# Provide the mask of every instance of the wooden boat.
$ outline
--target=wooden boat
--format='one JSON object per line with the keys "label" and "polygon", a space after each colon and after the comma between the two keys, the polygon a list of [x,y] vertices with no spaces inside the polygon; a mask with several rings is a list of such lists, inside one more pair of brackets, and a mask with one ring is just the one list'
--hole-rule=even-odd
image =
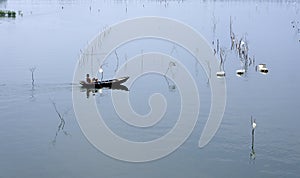
{"label": "wooden boat", "polygon": [[113,88],[114,86],[118,86],[125,82],[130,78],[128,77],[120,77],[122,78],[108,80],[100,81],[96,82],[88,83],[85,81],[80,81],[80,83],[83,87],[88,88],[94,88],[98,89],[103,88]]}

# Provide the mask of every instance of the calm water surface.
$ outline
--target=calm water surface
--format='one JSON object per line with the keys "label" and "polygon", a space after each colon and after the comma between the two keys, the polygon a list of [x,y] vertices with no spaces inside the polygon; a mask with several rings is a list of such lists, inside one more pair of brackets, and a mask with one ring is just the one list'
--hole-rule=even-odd
{"label": "calm water surface", "polygon": [[[300,21],[300,4],[296,1],[226,1],[219,2],[201,1],[96,1],[7,0],[0,0],[0,10],[22,10],[23,16],[19,15],[14,19],[0,18],[0,177],[6,178],[11,177],[300,177],[300,122],[299,117],[300,95],[300,78],[298,72],[300,53],[300,35],[297,30],[300,24],[293,26],[292,22]],[[216,135],[206,147],[198,149],[198,141],[210,109],[210,89],[207,77],[200,64],[196,62],[192,55],[178,45],[163,40],[149,39],[133,41],[118,48],[119,66],[136,55],[153,51],[165,53],[179,59],[187,68],[197,83],[201,104],[198,122],[190,137],[177,151],[162,159],[145,163],[127,163],[110,158],[93,147],[84,136],[76,120],[72,103],[72,79],[75,67],[81,51],[93,37],[107,27],[120,21],[141,16],[160,16],[175,19],[191,26],[205,37],[210,44],[218,39],[222,48],[226,49],[227,58],[225,64],[227,92],[227,105],[222,123]],[[174,125],[180,109],[180,96],[177,88],[173,88],[161,75],[149,74],[138,79],[130,89],[130,98],[133,108],[142,115],[149,112],[148,99],[151,94],[158,92],[163,94],[168,102],[167,111],[162,120],[154,127],[143,129],[131,127],[120,121],[112,104],[110,90],[95,94],[96,101],[107,125],[120,136],[136,141],[142,141],[156,139],[168,132]],[[240,38],[244,36],[248,40],[250,57],[255,56],[255,64],[266,63],[270,71],[266,76],[256,71],[254,65],[250,65],[245,77],[236,77],[235,70],[242,68],[236,53],[230,50],[230,16],[234,33]],[[112,53],[107,59],[107,63],[104,67],[104,78],[112,78],[117,65],[116,56]],[[256,159],[250,159],[251,145],[251,130],[250,119],[251,115],[256,118],[255,145]],[[30,67],[37,67],[34,73],[35,85],[31,83]],[[85,92],[78,87],[77,91],[85,97]],[[63,122],[56,112],[54,104],[62,117]]]}

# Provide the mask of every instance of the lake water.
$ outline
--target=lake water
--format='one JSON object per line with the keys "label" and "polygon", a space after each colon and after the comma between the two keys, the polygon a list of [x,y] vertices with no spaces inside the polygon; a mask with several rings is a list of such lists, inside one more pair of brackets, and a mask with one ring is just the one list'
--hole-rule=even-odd
{"label": "lake water", "polygon": [[[298,110],[300,105],[300,78],[297,69],[300,57],[300,5],[298,1],[134,1],[96,1],[74,0],[70,1],[32,0],[0,0],[0,9],[21,11],[22,16],[18,14],[16,18],[0,18],[0,177],[6,178],[11,177],[300,177],[300,122]],[[86,93],[77,83],[73,83],[73,74],[82,51],[95,36],[108,27],[121,21],[143,16],[154,16],[165,17],[182,22],[192,27],[206,39],[212,48],[216,48],[217,38],[227,55],[225,63],[227,96],[225,112],[219,129],[209,144],[200,149],[197,144],[209,114],[211,101],[211,92],[208,77],[200,64],[196,62],[194,57],[177,44],[159,39],[146,39],[133,41],[118,47],[117,52],[109,55],[103,68],[105,79],[114,77],[116,70],[134,56],[154,51],[167,54],[180,61],[188,70],[196,82],[201,103],[198,120],[190,136],[176,151],[165,157],[151,162],[134,163],[117,160],[106,155],[94,147],[85,137],[76,119],[72,99],[72,89],[86,99],[94,99],[108,127],[120,136],[135,141],[147,141],[156,139],[169,132],[176,122],[179,113],[181,100],[178,89],[172,82],[157,74],[148,74],[138,78],[130,88],[129,95],[132,107],[138,114],[147,114],[150,110],[147,99],[154,93],[162,93],[167,101],[167,108],[162,120],[153,127],[145,128],[137,128],[120,121],[112,103],[111,90],[105,89],[100,93],[92,94],[87,98]],[[232,22],[232,30],[239,39],[243,37],[248,42],[250,58],[255,58],[255,63],[249,66],[245,75],[241,77],[236,76],[235,71],[241,68],[241,63],[235,50],[230,50],[230,18]],[[256,119],[257,127],[255,131],[255,159],[250,158],[251,148],[251,115]],[[270,73],[265,75],[255,71],[255,66],[260,63],[266,63]],[[34,74],[34,85],[32,85],[30,68],[36,67]],[[176,77],[176,70],[169,70]],[[96,70],[90,73],[96,76]],[[62,121],[56,112],[61,114]]]}

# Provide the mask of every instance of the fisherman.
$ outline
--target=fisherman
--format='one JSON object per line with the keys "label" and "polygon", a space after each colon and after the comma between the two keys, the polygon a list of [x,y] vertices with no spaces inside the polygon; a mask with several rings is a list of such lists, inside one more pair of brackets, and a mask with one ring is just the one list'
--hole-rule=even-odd
{"label": "fisherman", "polygon": [[89,74],[86,74],[86,81],[87,83],[91,83],[91,78],[90,80]]}
{"label": "fisherman", "polygon": [[92,78],[92,83],[98,83],[98,78],[94,78],[96,77]]}

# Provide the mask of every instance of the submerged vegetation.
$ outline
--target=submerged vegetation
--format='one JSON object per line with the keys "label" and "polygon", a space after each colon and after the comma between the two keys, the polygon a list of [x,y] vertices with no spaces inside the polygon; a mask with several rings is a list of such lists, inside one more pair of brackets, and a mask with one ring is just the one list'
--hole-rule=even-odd
{"label": "submerged vegetation", "polygon": [[64,117],[68,112],[69,111],[68,109],[65,113],[61,114],[58,110],[56,104],[52,99],[51,102],[53,106],[56,113],[57,114],[60,121],[56,132],[55,131],[55,135],[52,141],[51,142],[53,146],[55,146],[57,139],[58,134],[62,131],[65,136],[70,136],[70,134],[66,131],[64,129],[65,125],[65,121]]}

